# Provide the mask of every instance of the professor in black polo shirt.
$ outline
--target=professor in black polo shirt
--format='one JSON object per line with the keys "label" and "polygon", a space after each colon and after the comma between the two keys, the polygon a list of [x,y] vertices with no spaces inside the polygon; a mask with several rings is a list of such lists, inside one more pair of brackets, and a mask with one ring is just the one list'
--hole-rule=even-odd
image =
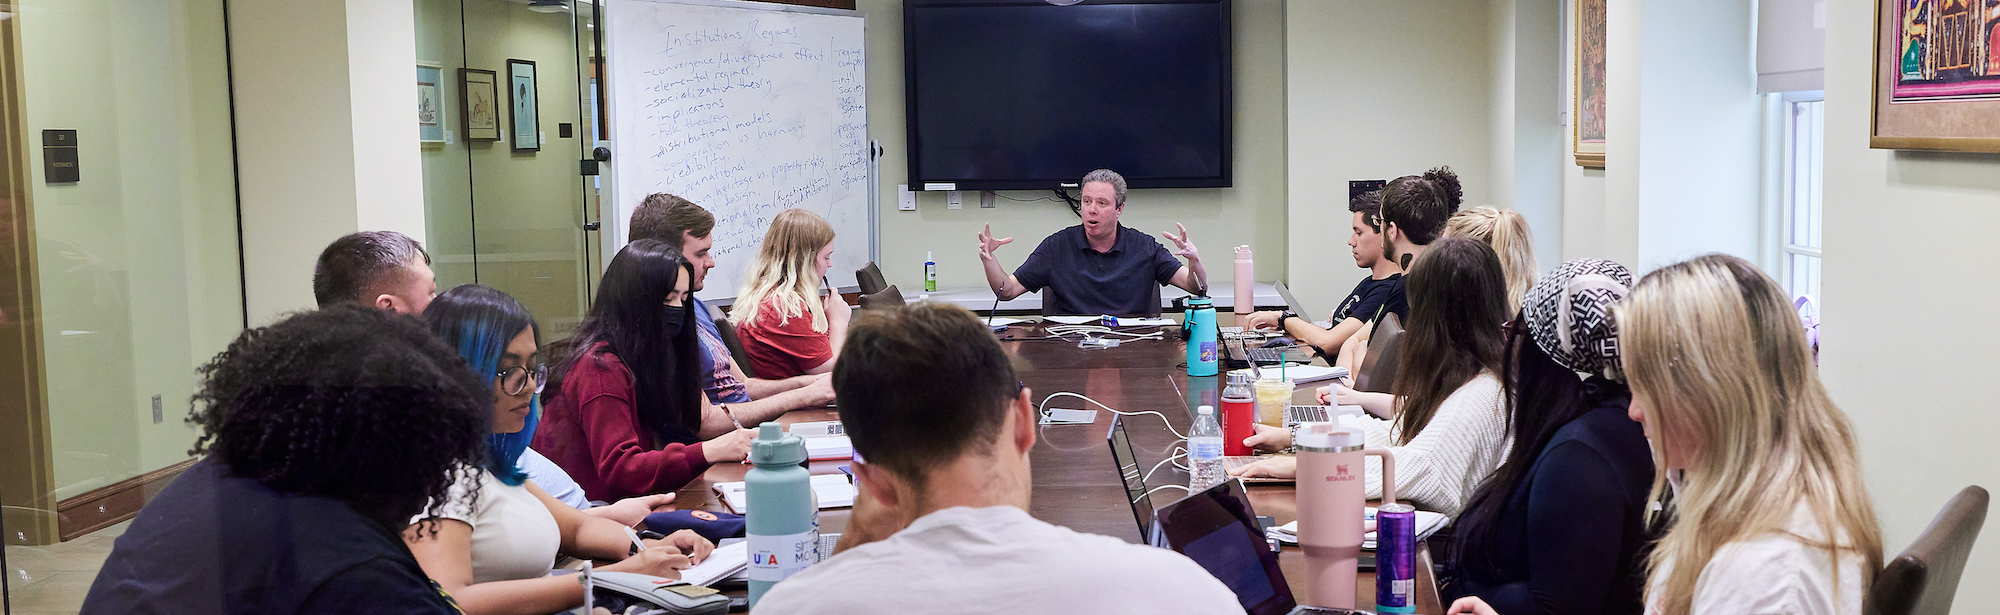
{"label": "professor in black polo shirt", "polygon": [[[1155,291],[1157,285],[1171,284],[1196,295],[1206,295],[1206,275],[1196,247],[1190,242],[1184,226],[1177,223],[1180,235],[1165,231],[1161,234],[1177,247],[1170,253],[1157,239],[1119,224],[1125,201],[1126,181],[1117,173],[1103,168],[1088,173],[1081,181],[1080,224],[1059,231],[1046,238],[1012,275],[1006,273],[995,257],[994,250],[1013,241],[1013,237],[994,239],[989,226],[979,234],[981,259],[990,286],[1001,300],[1012,299],[1024,293],[1048,288],[1054,291],[1043,295],[1044,315],[1158,315],[1162,310]],[[1175,256],[1186,258],[1185,266]]]}

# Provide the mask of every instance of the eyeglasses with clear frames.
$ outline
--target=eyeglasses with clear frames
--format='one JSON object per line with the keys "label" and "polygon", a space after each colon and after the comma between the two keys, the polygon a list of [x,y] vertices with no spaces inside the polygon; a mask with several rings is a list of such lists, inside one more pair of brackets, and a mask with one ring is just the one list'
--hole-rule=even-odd
{"label": "eyeglasses with clear frames", "polygon": [[528,380],[531,375],[535,383],[533,391],[537,394],[542,392],[547,379],[547,365],[538,363],[531,367],[521,366],[514,366],[499,371],[494,375],[501,381],[501,390],[508,395],[519,395],[526,389]]}

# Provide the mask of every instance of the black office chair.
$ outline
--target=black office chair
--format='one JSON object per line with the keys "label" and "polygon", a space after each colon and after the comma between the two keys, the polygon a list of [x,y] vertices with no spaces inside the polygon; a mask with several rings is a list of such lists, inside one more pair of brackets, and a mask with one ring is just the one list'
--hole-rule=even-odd
{"label": "black office chair", "polygon": [[705,304],[717,328],[719,336],[728,349],[737,365],[746,378],[755,378],[754,368],[733,326],[721,309],[712,304]]}
{"label": "black office chair", "polygon": [[1398,316],[1393,313],[1385,313],[1377,324],[1368,344],[1367,353],[1357,371],[1355,390],[1388,393],[1395,379],[1403,344],[1404,330]]}
{"label": "black office chair", "polygon": [[870,262],[856,271],[856,276],[860,294],[867,295],[878,293],[889,286],[876,263]]}
{"label": "black office chair", "polygon": [[1873,582],[1864,601],[1864,614],[1869,615],[1945,615],[1949,612],[1966,562],[1987,512],[1990,494],[1977,485],[1967,487],[1954,497],[1912,545],[1901,554],[1886,563]]}
{"label": "black office chair", "polygon": [[906,301],[896,286],[892,284],[879,292],[871,294],[864,294],[859,297],[859,307],[864,310],[875,310],[900,308],[906,306]]}
{"label": "black office chair", "polygon": [[[1041,315],[1046,316],[1097,316],[1097,314],[1068,314],[1053,310],[1056,294],[1053,287],[1045,286],[1038,292],[1041,300]],[[1114,314],[1111,316],[1134,316],[1157,317],[1161,315],[1161,289],[1159,285],[1152,285],[1149,300],[1150,312],[1143,314]]]}

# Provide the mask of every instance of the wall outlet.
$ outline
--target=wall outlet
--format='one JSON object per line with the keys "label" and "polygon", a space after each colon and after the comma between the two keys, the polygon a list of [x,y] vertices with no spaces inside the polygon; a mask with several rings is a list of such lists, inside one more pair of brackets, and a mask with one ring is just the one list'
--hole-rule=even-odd
{"label": "wall outlet", "polygon": [[159,424],[164,421],[162,395],[155,395],[151,396],[152,423]]}
{"label": "wall outlet", "polygon": [[916,211],[916,195],[910,188],[909,184],[898,184],[898,211]]}
{"label": "wall outlet", "polygon": [[948,209],[955,210],[962,209],[962,191],[956,190],[947,191],[947,199]]}
{"label": "wall outlet", "polygon": [[989,209],[995,208],[996,204],[996,195],[995,191],[988,190],[980,191],[980,208]]}

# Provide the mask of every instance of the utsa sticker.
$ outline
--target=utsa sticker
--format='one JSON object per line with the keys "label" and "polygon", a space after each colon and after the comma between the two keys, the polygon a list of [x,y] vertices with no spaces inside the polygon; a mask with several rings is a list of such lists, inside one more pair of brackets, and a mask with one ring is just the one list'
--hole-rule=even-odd
{"label": "utsa sticker", "polygon": [[691,516],[701,520],[713,522],[718,520],[717,516],[707,511],[696,510],[690,512]]}

